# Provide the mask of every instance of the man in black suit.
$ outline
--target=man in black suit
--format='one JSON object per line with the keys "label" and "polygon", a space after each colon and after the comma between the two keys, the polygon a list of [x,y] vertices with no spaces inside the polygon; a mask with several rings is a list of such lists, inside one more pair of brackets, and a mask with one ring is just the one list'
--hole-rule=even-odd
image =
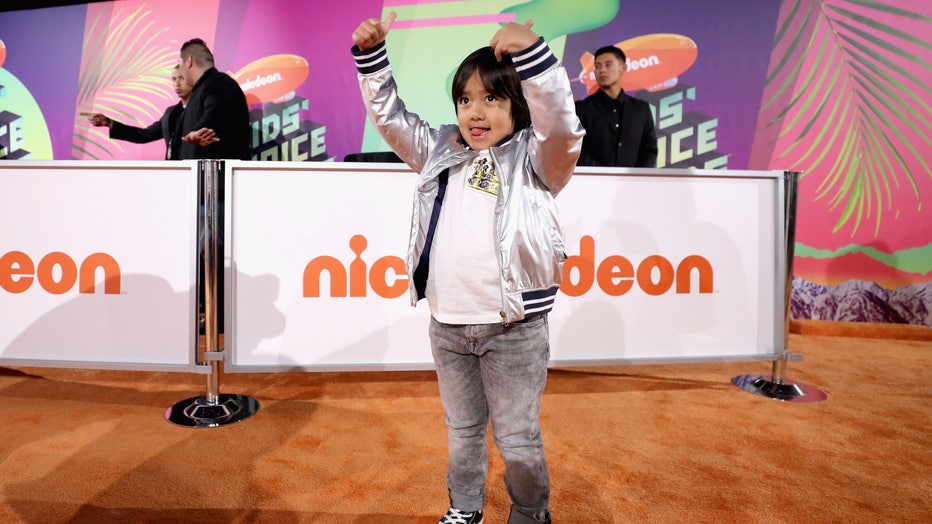
{"label": "man in black suit", "polygon": [[180,140],[173,141],[170,154],[171,159],[249,159],[250,126],[247,102],[244,93],[234,79],[216,69],[213,56],[203,40],[196,38],[183,43],[180,53],[180,71],[186,82],[193,90],[190,100],[182,116],[178,133]]}
{"label": "man in black suit", "polygon": [[123,140],[135,143],[149,143],[162,138],[166,143],[166,159],[168,159],[171,146],[172,136],[181,115],[191,96],[192,89],[180,74],[180,66],[176,65],[172,71],[172,81],[174,90],[181,100],[167,109],[160,120],[145,128],[130,126],[114,120],[101,113],[81,113],[82,116],[86,116],[91,124],[95,126],[109,128],[109,138]]}
{"label": "man in black suit", "polygon": [[614,46],[605,46],[595,52],[595,76],[600,89],[585,99],[576,103],[576,112],[586,131],[577,165],[584,166],[641,167],[656,167],[658,150],[656,134],[650,107],[646,102],[625,94],[622,85],[622,77],[626,70],[626,58],[622,50]]}

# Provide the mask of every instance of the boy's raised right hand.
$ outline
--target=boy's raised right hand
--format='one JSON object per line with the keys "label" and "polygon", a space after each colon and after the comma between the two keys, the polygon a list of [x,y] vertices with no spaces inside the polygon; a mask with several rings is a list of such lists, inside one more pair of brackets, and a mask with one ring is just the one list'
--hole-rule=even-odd
{"label": "boy's raised right hand", "polygon": [[366,50],[384,41],[396,17],[396,13],[392,10],[386,20],[382,21],[376,18],[371,18],[363,21],[353,33],[353,40],[360,50]]}

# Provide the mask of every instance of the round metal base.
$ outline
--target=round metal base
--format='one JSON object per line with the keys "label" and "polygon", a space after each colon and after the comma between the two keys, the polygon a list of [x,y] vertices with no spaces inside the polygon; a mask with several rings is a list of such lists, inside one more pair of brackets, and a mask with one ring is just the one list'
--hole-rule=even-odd
{"label": "round metal base", "polygon": [[744,390],[755,394],[778,400],[790,402],[818,402],[826,399],[827,395],[816,387],[808,384],[785,380],[780,383],[772,381],[772,376],[764,375],[741,375],[733,378],[732,383]]}
{"label": "round metal base", "polygon": [[188,427],[215,427],[234,423],[245,419],[256,413],[259,408],[259,402],[251,397],[232,394],[219,394],[216,402],[209,402],[205,396],[190,398],[177,403],[166,410],[165,415],[166,420],[177,425]]}

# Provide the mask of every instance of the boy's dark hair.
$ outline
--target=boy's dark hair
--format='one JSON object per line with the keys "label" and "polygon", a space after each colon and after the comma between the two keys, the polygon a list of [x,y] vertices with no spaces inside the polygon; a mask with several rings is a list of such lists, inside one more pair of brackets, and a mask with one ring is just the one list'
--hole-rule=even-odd
{"label": "boy's dark hair", "polygon": [[594,54],[594,58],[598,58],[600,55],[608,53],[614,54],[620,61],[622,63],[626,63],[626,56],[624,52],[619,48],[615,46],[605,46],[598,49]]}
{"label": "boy's dark hair", "polygon": [[458,112],[458,101],[464,92],[466,84],[473,73],[478,72],[479,78],[486,90],[494,96],[510,100],[512,117],[515,131],[529,127],[531,123],[529,108],[521,87],[520,78],[509,55],[503,55],[501,61],[497,60],[492,47],[483,47],[473,52],[463,60],[455,74],[452,85],[452,96],[455,108]]}

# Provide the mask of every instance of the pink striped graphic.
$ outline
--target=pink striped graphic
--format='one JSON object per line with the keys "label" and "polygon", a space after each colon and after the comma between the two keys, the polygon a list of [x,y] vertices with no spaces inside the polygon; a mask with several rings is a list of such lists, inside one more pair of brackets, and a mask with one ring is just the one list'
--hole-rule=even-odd
{"label": "pink striped graphic", "polygon": [[461,0],[383,0],[383,7],[393,7],[411,5],[425,5],[463,1]]}
{"label": "pink striped graphic", "polygon": [[468,25],[490,23],[505,23],[514,21],[516,16],[512,13],[506,13],[502,14],[476,15],[469,16],[445,17],[404,20],[396,20],[392,26],[392,29],[404,29],[458,25]]}

